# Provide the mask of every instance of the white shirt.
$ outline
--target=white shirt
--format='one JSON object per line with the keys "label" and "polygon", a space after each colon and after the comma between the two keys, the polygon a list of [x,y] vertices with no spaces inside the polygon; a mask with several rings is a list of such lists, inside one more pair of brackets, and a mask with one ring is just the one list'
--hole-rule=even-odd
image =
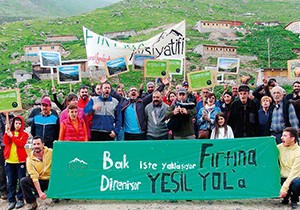
{"label": "white shirt", "polygon": [[211,134],[210,139],[226,139],[230,138],[234,138],[234,135],[232,129],[228,124],[227,127],[227,134],[225,137],[225,131],[224,127],[220,127],[219,129],[219,133],[217,137],[216,135],[216,138],[215,137],[215,130],[216,128],[213,129]]}

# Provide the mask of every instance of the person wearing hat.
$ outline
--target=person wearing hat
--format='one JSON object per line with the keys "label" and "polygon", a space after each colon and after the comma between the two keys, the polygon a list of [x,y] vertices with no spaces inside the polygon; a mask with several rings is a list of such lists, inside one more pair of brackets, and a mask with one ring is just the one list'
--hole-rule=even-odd
{"label": "person wearing hat", "polygon": [[[40,113],[41,113],[41,107],[39,106],[35,108],[31,110],[31,111],[28,117],[25,122],[26,122],[27,125],[31,126],[31,124],[33,120],[34,116]],[[56,110],[52,108],[51,107],[51,112],[57,116],[59,116]],[[44,98],[48,98],[51,102],[49,95],[43,95],[41,99],[42,100]]]}
{"label": "person wearing hat", "polygon": [[176,102],[169,107],[168,108],[166,112],[165,119],[166,120],[170,119],[170,121],[174,124],[173,128],[168,127],[173,131],[174,135],[174,139],[195,139],[194,130],[193,119],[196,112],[195,104],[190,102],[187,106],[187,92],[185,88],[179,88],[177,92],[177,98]]}
{"label": "person wearing hat", "polygon": [[189,85],[187,81],[185,81],[182,83],[183,89],[184,87],[187,92],[187,102],[191,103],[195,103],[195,104],[197,103],[196,98],[192,92],[189,92]]}
{"label": "person wearing hat", "polygon": [[143,98],[150,94],[152,94],[155,89],[155,85],[154,82],[150,81],[146,84],[146,89],[147,87],[146,93],[143,93],[144,86],[145,85],[141,84],[139,92],[139,98]]}
{"label": "person wearing hat", "polygon": [[53,144],[54,140],[58,140],[59,132],[59,120],[58,116],[52,113],[51,110],[51,101],[47,98],[43,98],[41,101],[41,112],[38,114],[34,116],[31,126],[31,132],[32,136],[41,136],[45,141],[45,145],[50,148],[53,148]]}
{"label": "person wearing hat", "polygon": [[239,92],[239,99],[233,102],[230,109],[230,114],[229,118],[228,123],[232,128],[234,135],[237,138],[248,137],[253,137],[258,136],[258,108],[255,102],[249,99],[249,94],[250,88],[246,85],[241,85],[238,90]]}

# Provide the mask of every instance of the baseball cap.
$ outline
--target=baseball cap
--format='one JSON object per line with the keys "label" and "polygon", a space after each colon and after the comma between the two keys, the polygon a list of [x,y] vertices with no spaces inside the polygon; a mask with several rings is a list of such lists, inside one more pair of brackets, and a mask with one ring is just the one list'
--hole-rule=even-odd
{"label": "baseball cap", "polygon": [[239,92],[244,91],[249,92],[250,90],[250,88],[246,85],[243,85],[239,86],[238,92],[239,90]]}
{"label": "baseball cap", "polygon": [[185,80],[182,84],[182,86],[189,86],[188,82],[186,81]]}
{"label": "baseball cap", "polygon": [[181,93],[187,94],[186,93],[186,89],[184,88],[179,88],[178,90],[178,94]]}
{"label": "baseball cap", "polygon": [[41,100],[41,104],[45,104],[49,106],[51,106],[51,102],[48,98],[44,98]]}

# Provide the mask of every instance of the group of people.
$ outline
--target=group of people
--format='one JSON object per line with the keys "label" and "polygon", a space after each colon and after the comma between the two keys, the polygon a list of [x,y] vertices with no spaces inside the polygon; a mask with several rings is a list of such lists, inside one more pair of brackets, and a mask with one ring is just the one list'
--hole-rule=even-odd
{"label": "group of people", "polygon": [[[292,93],[286,94],[284,89],[278,85],[275,79],[264,80],[263,84],[255,88],[252,93],[248,85],[232,86],[230,91],[227,85],[219,100],[210,89],[203,88],[200,93],[194,93],[190,91],[188,81],[177,85],[173,90],[169,78],[165,78],[157,85],[153,82],[147,82],[145,93],[143,85],[139,87],[131,86],[126,95],[123,84],[115,88],[103,77],[101,83],[95,87],[91,94],[88,86],[81,86],[79,92],[79,98],[75,93],[70,93],[61,104],[58,99],[53,88],[53,103],[49,96],[43,96],[39,107],[33,109],[25,122],[22,116],[13,117],[10,124],[5,124],[5,116],[1,114],[0,128],[2,136],[0,159],[0,190],[3,199],[7,191],[6,180],[8,181],[8,209],[21,208],[24,204],[24,197],[31,209],[37,209],[36,196],[45,199],[46,195],[43,191],[47,189],[49,181],[53,143],[55,140],[64,141],[92,141],[143,140],[192,139],[226,139],[265,136],[274,136],[280,152],[279,162],[281,167],[282,183],[280,195],[286,205],[291,197],[292,207],[296,207],[300,191],[300,148],[298,144],[300,82],[294,82]],[[32,127],[30,133],[33,137],[32,152],[27,155],[24,147],[28,139],[28,134],[23,130],[26,124]],[[55,103],[58,110],[53,109]],[[26,168],[29,176],[26,178]]]}

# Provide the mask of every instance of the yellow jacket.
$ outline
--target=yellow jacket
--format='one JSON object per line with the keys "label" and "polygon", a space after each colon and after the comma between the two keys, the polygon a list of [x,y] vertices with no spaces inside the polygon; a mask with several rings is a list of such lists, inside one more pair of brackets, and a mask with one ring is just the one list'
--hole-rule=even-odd
{"label": "yellow jacket", "polygon": [[33,151],[31,152],[27,158],[26,163],[26,165],[28,173],[33,181],[33,182],[37,182],[39,179],[42,180],[49,180],[50,178],[50,172],[52,161],[52,149],[48,148],[49,147],[44,146],[44,150],[43,159],[42,161],[37,158],[33,155]]}
{"label": "yellow jacket", "polygon": [[298,144],[288,147],[284,147],[282,143],[277,146],[279,150],[280,154],[279,155],[280,171],[281,175],[282,178],[286,178],[286,180],[283,184],[280,191],[283,192],[287,192],[289,188],[290,184],[294,178],[299,177],[300,177],[300,146],[298,146]]}

